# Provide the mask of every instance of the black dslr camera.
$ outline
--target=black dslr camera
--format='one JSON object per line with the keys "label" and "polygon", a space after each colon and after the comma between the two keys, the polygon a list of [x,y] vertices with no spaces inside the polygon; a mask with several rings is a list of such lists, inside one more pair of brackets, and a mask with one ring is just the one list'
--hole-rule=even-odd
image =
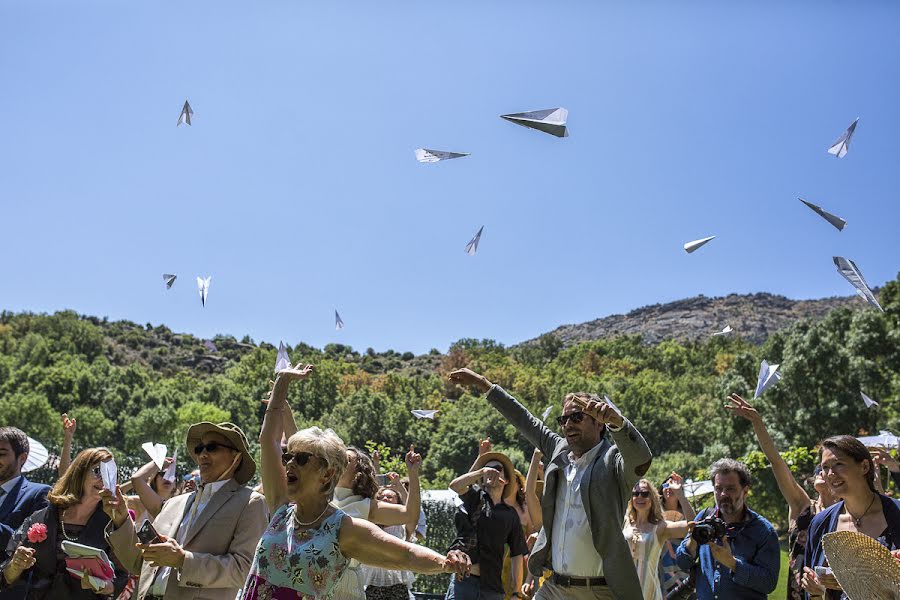
{"label": "black dslr camera", "polygon": [[697,521],[691,533],[692,539],[701,545],[707,544],[713,541],[725,537],[727,525],[721,518],[714,516],[709,516]]}

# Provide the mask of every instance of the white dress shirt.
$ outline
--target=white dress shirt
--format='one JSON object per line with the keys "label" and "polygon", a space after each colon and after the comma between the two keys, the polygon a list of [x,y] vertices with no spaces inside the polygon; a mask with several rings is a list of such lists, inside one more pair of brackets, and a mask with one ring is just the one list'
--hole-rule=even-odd
{"label": "white dress shirt", "polygon": [[[179,544],[183,543],[191,524],[196,517],[202,513],[212,498],[230,479],[201,485],[199,492],[194,492],[195,498],[187,506],[187,513],[183,518],[176,535],[176,540]],[[164,597],[172,567],[161,567],[158,572],[156,577],[148,592],[151,595]]]}
{"label": "white dress shirt", "polygon": [[559,483],[557,487],[555,515],[552,529],[551,554],[554,572],[577,577],[603,577],[603,560],[594,547],[592,535],[581,493],[581,481],[597,454],[601,444],[597,444],[589,451],[576,459],[570,451],[568,455],[569,464],[561,470]]}

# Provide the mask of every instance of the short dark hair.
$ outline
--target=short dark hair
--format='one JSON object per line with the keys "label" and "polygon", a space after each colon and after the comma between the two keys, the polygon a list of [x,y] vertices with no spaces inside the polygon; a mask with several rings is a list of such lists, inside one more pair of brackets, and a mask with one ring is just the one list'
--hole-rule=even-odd
{"label": "short dark hair", "polygon": [[871,454],[866,446],[855,437],[847,435],[838,435],[827,438],[823,441],[819,450],[819,465],[821,465],[822,453],[826,448],[833,451],[837,451],[848,456],[856,462],[861,464],[864,460],[869,462],[869,470],[866,475],[866,479],[869,487],[872,491],[875,491],[874,479],[875,475],[874,463]]}
{"label": "short dark hair", "polygon": [[720,474],[725,475],[734,472],[738,474],[741,486],[744,487],[750,486],[751,482],[751,475],[749,469],[745,464],[730,458],[722,458],[712,464],[710,470],[710,479],[715,485],[715,477]]}
{"label": "short dark hair", "polygon": [[28,438],[24,432],[17,428],[8,426],[0,427],[0,441],[6,441],[12,449],[16,457],[29,453],[30,449]]}

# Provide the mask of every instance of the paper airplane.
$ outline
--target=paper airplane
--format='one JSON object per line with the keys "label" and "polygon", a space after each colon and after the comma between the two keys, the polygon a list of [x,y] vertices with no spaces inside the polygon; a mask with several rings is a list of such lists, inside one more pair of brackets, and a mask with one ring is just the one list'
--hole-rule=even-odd
{"label": "paper airplane", "polygon": [[163,278],[166,285],[166,289],[171,289],[177,278],[177,275],[173,274],[163,274]]}
{"label": "paper airplane", "polygon": [[606,395],[604,395],[604,402],[615,410],[621,415],[622,413],[609,397]]}
{"label": "paper airplane", "polygon": [[839,158],[843,158],[847,153],[849,148],[849,144],[856,128],[859,118],[857,118],[831,147],[828,148],[827,152]]}
{"label": "paper airplane", "polygon": [[847,222],[843,219],[824,210],[820,207],[801,198],[798,199],[840,231],[843,229]]}
{"label": "paper airplane", "polygon": [[715,238],[715,236],[708,237],[692,241],[684,244],[684,250],[688,253],[692,253]]}
{"label": "paper airplane", "polygon": [[335,329],[337,330],[341,330],[344,328],[344,324],[337,310],[335,310]]}
{"label": "paper airplane", "polygon": [[564,108],[555,108],[502,115],[501,118],[516,124],[541,131],[559,137],[568,137],[568,132],[566,126],[568,111]]}
{"label": "paper airplane", "polygon": [[730,325],[726,325],[721,331],[713,333],[712,335],[715,336],[722,335],[726,335],[732,332],[734,330],[733,329]]}
{"label": "paper airplane", "polygon": [[280,343],[278,350],[276,359],[275,372],[276,374],[285,369],[289,369],[291,366],[290,359],[288,355],[287,350],[282,341]]}
{"label": "paper airplane", "polygon": [[473,238],[467,243],[465,247],[465,251],[468,255],[473,256],[476,254],[484,226],[481,226],[480,228]]}
{"label": "paper airplane", "polygon": [[411,411],[414,416],[421,419],[434,419],[439,410],[417,410],[419,409]]}
{"label": "paper airplane", "polygon": [[440,161],[469,156],[469,153],[460,153],[419,148],[415,150],[416,159],[421,163],[435,163]]}
{"label": "paper airplane", "polygon": [[218,350],[215,344],[210,340],[204,340],[203,344],[206,349],[213,353],[218,352]]}
{"label": "paper airplane", "polygon": [[111,459],[100,463],[100,468],[101,478],[103,482],[104,488],[115,494],[116,493],[117,477],[117,469],[115,460]]}
{"label": "paper airplane", "polygon": [[551,406],[546,407],[541,416],[541,421],[546,421],[551,411],[552,411],[553,405],[549,405]]}
{"label": "paper airplane", "polygon": [[177,448],[173,455],[171,464],[169,466],[163,473],[163,479],[170,482],[174,482],[176,478]]}
{"label": "paper airplane", "polygon": [[193,110],[186,99],[183,108],[177,122],[177,127],[184,123],[190,126],[192,125],[191,120],[193,114]]}
{"label": "paper airplane", "polygon": [[167,446],[163,444],[157,444],[155,443],[147,442],[142,444],[142,449],[146,452],[156,465],[159,470],[163,469],[165,459],[167,455]]}
{"label": "paper airplane", "polygon": [[883,312],[885,311],[880,305],[874,294],[869,287],[861,272],[852,260],[841,257],[833,257],[833,261],[837,267],[839,273],[855,287],[859,295],[868,302]]}
{"label": "paper airplane", "polygon": [[198,276],[197,279],[197,283],[202,305],[205,307],[206,300],[208,295],[209,287],[211,280],[211,276],[209,276],[204,279]]}
{"label": "paper airplane", "polygon": [[867,408],[872,408],[874,405],[875,407],[879,406],[879,403],[873,400],[864,393],[860,391],[860,394]]}
{"label": "paper airplane", "polygon": [[768,388],[780,380],[781,374],[777,372],[779,364],[774,364],[770,365],[765,359],[761,363],[756,390],[754,394],[754,399],[759,398],[764,392]]}

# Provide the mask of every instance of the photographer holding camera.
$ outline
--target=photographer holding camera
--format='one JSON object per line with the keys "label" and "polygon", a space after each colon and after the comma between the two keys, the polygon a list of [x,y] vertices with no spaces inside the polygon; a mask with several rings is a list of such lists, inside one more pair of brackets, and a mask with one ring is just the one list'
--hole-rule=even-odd
{"label": "photographer holding camera", "polygon": [[714,485],[716,504],[715,510],[703,509],[691,525],[691,531],[678,548],[676,554],[679,567],[686,571],[692,568],[699,555],[699,564],[695,571],[697,600],[730,599],[764,599],[776,588],[780,566],[779,544],[775,530],[769,522],[746,506],[745,500],[750,487],[750,473],[745,465],[732,459],[724,458],[717,461],[711,466],[710,477]]}

